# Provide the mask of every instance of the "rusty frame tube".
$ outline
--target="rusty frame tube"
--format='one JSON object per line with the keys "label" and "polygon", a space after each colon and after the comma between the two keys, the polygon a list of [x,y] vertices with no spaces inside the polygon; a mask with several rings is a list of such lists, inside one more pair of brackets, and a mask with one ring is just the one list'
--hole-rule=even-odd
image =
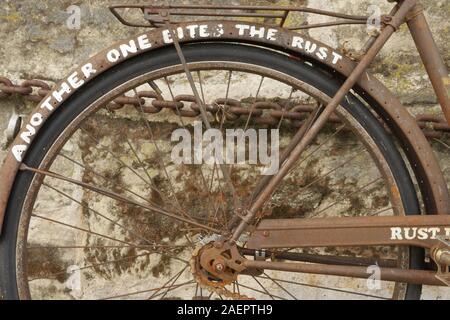
{"label": "rusty frame tube", "polygon": [[[419,183],[426,208],[426,214],[450,214],[450,197],[437,160],[422,132],[413,118],[397,98],[380,82],[366,71],[365,76],[358,78],[356,90],[361,90],[363,97],[376,107],[376,111],[381,114],[391,128],[401,139],[405,152],[409,159],[414,165],[416,176],[420,176]],[[312,52],[308,52],[302,48],[294,47],[291,40],[299,35],[283,28],[274,27],[278,35],[275,40],[250,37],[246,35],[240,35],[235,26],[240,22],[232,21],[204,21],[203,24],[210,30],[216,30],[220,24],[224,31],[220,38],[211,35],[200,38],[191,38],[186,27],[190,23],[182,23],[175,25],[183,30],[185,36],[179,43],[184,44],[192,42],[213,41],[229,41],[273,49],[316,63],[337,73],[344,77],[348,77],[357,65],[346,56],[334,63],[331,54],[324,59],[320,59]],[[168,30],[154,29],[144,34],[150,41],[152,47],[141,50],[126,57],[121,57],[116,61],[112,62],[106,61],[106,54],[111,50],[128,43],[132,40],[136,41],[137,37],[121,41],[102,51],[85,62],[90,63],[97,73],[90,78],[81,78],[87,82],[92,81],[104,72],[118,64],[133,57],[156,49],[174,45],[163,41],[162,33]],[[10,150],[7,155],[0,174],[0,180],[2,184],[0,191],[0,225],[2,225],[10,195],[16,176],[22,161],[16,159]],[[43,107],[44,100],[52,98],[52,91],[47,95],[34,111],[42,114],[42,125],[36,127],[36,134],[30,137],[28,144],[32,143],[34,139],[46,121],[51,121],[52,114],[57,111],[72,94],[83,87],[83,86],[64,95],[61,101],[52,101],[52,110]],[[309,41],[337,54],[336,50],[322,43],[307,36],[302,35],[303,41]],[[21,135],[26,132],[25,127],[13,142],[12,147],[23,144]],[[266,25],[255,23],[248,23],[256,28],[267,27]],[[66,77],[55,86],[58,88],[67,81]],[[82,74],[81,66],[71,71]],[[22,157],[26,157],[26,148]],[[31,114],[26,121],[30,122]]]}
{"label": "rusty frame tube", "polygon": [[[326,275],[367,279],[370,275],[367,271],[367,267],[361,266],[353,266],[331,265],[315,264],[293,263],[248,260],[244,259],[242,263],[247,269],[259,269],[285,271],[291,272],[306,273]],[[402,269],[396,268],[386,268],[380,267],[380,280],[416,284],[439,286],[443,285],[442,281],[435,277],[436,273],[432,271]]]}
{"label": "rusty frame tube", "polygon": [[422,5],[418,4],[415,7],[407,17],[407,24],[411,34],[431,82],[448,124],[450,124],[450,77],[446,66],[440,53],[424,14]]}
{"label": "rusty frame tube", "polygon": [[[115,5],[108,8],[116,18],[124,25],[134,27],[149,27],[149,25],[130,22],[119,13],[117,9],[139,9],[146,13],[157,14],[162,10],[179,10],[177,11],[170,11],[171,15],[176,16],[204,16],[237,17],[254,17],[261,18],[268,17],[280,19],[279,27],[283,27],[288,15],[292,12],[299,12],[308,13],[344,19],[346,20],[314,25],[316,27],[333,26],[343,24],[365,24],[368,18],[367,16],[362,16],[352,15],[317,9],[305,7],[293,6],[248,6],[242,5],[238,6],[222,5],[158,5],[154,6],[138,5]],[[275,11],[280,13],[267,14],[261,13],[243,13],[244,10]],[[161,21],[154,21],[150,19],[150,27],[158,27]],[[228,10],[228,12],[216,12],[213,10]],[[236,12],[236,10],[241,10],[241,12]]]}
{"label": "rusty frame tube", "polygon": [[289,171],[292,166],[296,163],[300,156],[306,148],[313,140],[326,123],[328,119],[345,97],[350,90],[354,87],[358,80],[370,65],[387,42],[394,33],[404,22],[408,13],[416,6],[417,0],[404,0],[401,5],[396,7],[393,12],[395,12],[390,22],[388,23],[358,64],[335,95],[309,129],[304,135],[302,140],[297,144],[279,170],[271,179],[252,204],[248,211],[247,217],[241,221],[232,236],[231,241],[236,242],[247,228],[251,220],[263,206],[272,194],[278,185]]}
{"label": "rusty frame tube", "polygon": [[164,6],[161,8],[186,9],[196,9],[200,10],[211,9],[223,9],[234,10],[238,9],[245,10],[251,10],[274,11],[289,11],[310,13],[329,16],[332,17],[343,18],[355,20],[367,20],[368,16],[361,16],[338,13],[330,11],[311,8],[306,7],[292,6],[268,6],[258,5],[260,6],[244,5],[237,6],[229,5],[170,5],[165,7]]}
{"label": "rusty frame tube", "polygon": [[342,265],[365,266],[375,265],[376,264],[381,267],[386,267],[393,268],[397,266],[397,261],[393,259],[358,258],[343,256],[330,255],[310,254],[287,251],[278,251],[260,250],[245,248],[239,248],[240,253],[245,256],[255,256],[258,254],[262,254],[270,259],[295,261],[304,262],[323,264]]}
{"label": "rusty frame tube", "polygon": [[[380,245],[395,246],[401,245],[410,246],[416,246],[431,249],[439,243],[435,236],[450,236],[450,217],[446,215],[437,215],[419,216],[390,216],[378,217],[374,216],[354,217],[337,217],[306,219],[263,219],[248,241],[247,246],[251,249],[258,249],[308,247],[344,246],[376,246]],[[413,230],[414,238],[406,234]]]}

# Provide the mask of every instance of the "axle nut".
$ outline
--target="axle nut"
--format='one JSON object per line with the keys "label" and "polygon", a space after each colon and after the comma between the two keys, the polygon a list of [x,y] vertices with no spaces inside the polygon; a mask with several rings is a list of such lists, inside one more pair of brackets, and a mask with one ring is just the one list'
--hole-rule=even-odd
{"label": "axle nut", "polygon": [[218,263],[214,265],[214,268],[217,273],[221,273],[223,272],[225,268],[223,264],[222,263]]}

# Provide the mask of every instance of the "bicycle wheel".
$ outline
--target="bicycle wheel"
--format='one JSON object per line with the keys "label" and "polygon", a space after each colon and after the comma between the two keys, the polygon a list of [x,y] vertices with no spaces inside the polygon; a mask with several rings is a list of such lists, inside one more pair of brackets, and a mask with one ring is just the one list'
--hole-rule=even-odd
{"label": "bicycle wheel", "polygon": [[[0,279],[4,297],[8,299],[171,299],[222,298],[223,293],[198,276],[191,260],[196,248],[216,239],[232,217],[236,204],[248,201],[269,161],[226,163],[224,172],[216,162],[196,154],[203,146],[205,136],[195,145],[197,130],[207,129],[199,125],[200,113],[174,48],[165,48],[135,57],[110,69],[70,97],[52,116],[31,145],[24,162],[28,167],[57,173],[53,176],[24,170],[18,174],[9,202],[0,247]],[[265,206],[264,214],[273,218],[308,218],[351,215],[394,215],[419,214],[420,210],[411,176],[394,143],[366,104],[350,93]],[[251,46],[223,43],[202,43],[182,46],[216,134],[238,129],[265,132],[269,147],[275,145],[274,135],[278,134],[280,149],[285,148],[307,116],[329,100],[342,82],[320,68],[277,52]],[[375,288],[367,286],[366,280],[348,278],[267,271],[256,274],[241,274],[236,282],[224,286],[230,296],[279,299],[344,298],[419,299],[421,286],[382,282]],[[377,263],[404,268],[422,268],[422,250],[399,247],[366,247],[362,248],[333,248],[283,249],[312,255],[359,259],[368,265]],[[193,149],[174,160],[175,150],[181,134],[188,134]],[[248,138],[242,146],[250,148],[242,154],[250,158],[253,149]],[[159,211],[172,213],[186,220],[175,219]],[[392,195],[397,189],[401,197]],[[116,98],[124,94],[129,98]]]}

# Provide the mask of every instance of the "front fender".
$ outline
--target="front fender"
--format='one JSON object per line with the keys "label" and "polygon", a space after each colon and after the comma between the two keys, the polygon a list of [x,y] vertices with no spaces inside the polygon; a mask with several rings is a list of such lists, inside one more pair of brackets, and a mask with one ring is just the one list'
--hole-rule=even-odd
{"label": "front fender", "polygon": [[[47,95],[30,115],[22,129],[12,144],[0,173],[0,231],[15,178],[29,146],[46,121],[51,121],[51,116],[64,102],[68,97],[111,67],[139,54],[165,46],[173,45],[169,30],[165,29],[154,29],[146,33],[117,43],[96,55],[74,70]],[[285,29],[250,23],[223,21],[211,21],[207,22],[184,23],[174,26],[181,43],[200,41],[225,41],[247,43],[285,52],[324,66],[345,77],[350,75],[355,66],[354,62],[336,50],[316,40]],[[401,138],[406,152],[416,164],[415,172],[424,178],[420,182],[427,213],[450,213],[450,202],[447,188],[436,158],[423,134],[414,119],[391,92],[373,76],[367,72],[358,82],[357,90],[363,98],[378,106],[377,111]],[[417,159],[411,156],[417,154]]]}

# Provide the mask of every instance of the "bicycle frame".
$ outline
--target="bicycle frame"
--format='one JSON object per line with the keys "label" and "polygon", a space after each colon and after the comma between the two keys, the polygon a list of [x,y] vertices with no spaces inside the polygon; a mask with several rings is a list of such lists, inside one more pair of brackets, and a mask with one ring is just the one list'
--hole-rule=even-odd
{"label": "bicycle frame", "polygon": [[[366,53],[353,71],[332,99],[317,118],[312,124],[307,124],[309,127],[302,135],[301,139],[293,139],[292,146],[288,146],[287,149],[292,150],[286,159],[282,159],[283,164],[278,172],[267,181],[265,182],[265,186],[257,196],[249,209],[245,218],[240,223],[230,240],[236,242],[248,226],[250,221],[255,218],[258,212],[273,193],[276,187],[292,167],[297,161],[304,150],[315,137],[344,98],[347,93],[354,87],[358,80],[375,58],[378,53],[396,30],[406,21],[407,21],[421,57],[429,60],[423,60],[437,95],[442,104],[442,109],[449,117],[447,118],[450,124],[450,99],[446,91],[444,80],[448,75],[445,65],[439,53],[423,13],[423,8],[418,4],[416,0],[404,0],[401,4],[396,6],[387,20],[385,27],[369,47]],[[192,80],[191,84],[194,91],[195,85]],[[198,97],[198,104],[202,102]]]}
{"label": "bicycle frame", "polygon": [[[443,247],[438,243],[429,240],[436,239],[436,233],[442,232],[441,238],[450,239],[450,217],[444,215],[440,217],[400,217],[385,217],[381,220],[372,217],[366,218],[325,219],[312,220],[292,219],[286,221],[275,219],[262,221],[247,244],[251,248],[306,247],[368,245],[390,245],[396,244],[414,245],[430,249]],[[396,14],[400,19],[405,19],[410,31],[448,123],[450,123],[450,81],[447,69],[437,47],[423,12],[423,7],[415,1],[404,0]],[[403,281],[426,284],[436,284],[436,278],[450,287],[450,279],[447,269],[450,262],[449,247],[450,243],[446,240],[445,244],[446,252],[445,259],[437,256],[438,250],[431,250],[433,260],[439,265],[443,265],[440,275],[434,276],[425,272],[417,274],[384,268],[380,277],[385,280],[393,279],[398,280],[404,277]],[[349,275],[363,278],[367,276],[366,269],[358,267],[322,266],[305,268],[297,265],[259,262],[246,263],[246,267],[272,269],[299,272],[307,272],[325,274]],[[390,32],[385,32],[387,37],[374,44],[358,66],[364,69],[368,66],[375,56],[376,50],[382,47],[390,36]],[[353,85],[354,81],[347,81],[336,95],[335,99],[326,108],[335,107],[334,103],[341,100]],[[355,69],[351,76],[359,77],[363,71]],[[408,235],[409,231],[422,233],[421,237]],[[396,23],[391,21],[390,25],[394,31],[399,27]],[[425,225],[433,220],[437,223],[433,227]],[[406,15],[401,11],[402,7],[407,11]],[[240,227],[244,230],[245,221]],[[429,230],[433,232],[432,236],[428,235]],[[379,241],[384,238],[384,242]]]}
{"label": "bicycle frame", "polygon": [[447,68],[441,56],[423,12],[423,7],[418,3],[408,14],[406,18],[408,26],[429,77],[443,112],[449,124],[450,124],[450,80]]}
{"label": "bicycle frame", "polygon": [[[282,220],[265,220],[260,224],[249,242],[252,249],[279,247],[280,241],[287,237],[293,247],[330,245],[322,240],[327,237],[343,246],[374,245],[413,245],[431,249],[433,258],[439,266],[439,276],[444,279],[448,279],[448,242],[440,241],[438,236],[447,236],[450,225],[450,203],[448,191],[438,165],[423,135],[408,114],[390,93],[367,74],[367,78],[363,77],[368,67],[391,36],[403,23],[407,23],[430,78],[431,82],[448,122],[450,123],[450,81],[445,65],[434,41],[420,5],[417,0],[402,0],[391,13],[383,18],[384,28],[378,36],[370,39],[366,47],[366,51],[357,65],[345,58],[334,65],[329,61],[322,61],[329,66],[340,70],[347,80],[331,101],[313,121],[313,125],[298,138],[300,142],[291,148],[292,152],[287,156],[279,172],[264,183],[255,202],[244,214],[236,214],[236,220],[239,224],[230,237],[231,242],[238,240],[291,166],[298,158],[351,88],[359,86],[368,92],[372,91],[379,96],[377,101],[384,106],[388,115],[405,135],[405,139],[420,157],[417,161],[430,183],[420,186],[424,192],[439,195],[435,203],[427,203],[427,214],[437,214],[412,217],[379,217],[368,220],[361,218],[342,218],[338,221],[317,221],[316,223],[292,219],[288,229]],[[243,264],[248,268],[265,268],[270,269],[363,277],[367,277],[365,270],[345,267],[347,271],[338,265],[322,265],[314,267],[296,266],[287,263],[245,260]],[[46,175],[50,173],[25,166],[9,153],[0,177],[4,186],[0,192],[0,227],[2,222],[12,186],[18,170]],[[439,285],[448,280],[435,280],[436,272],[382,268],[382,279],[393,281],[434,284]],[[184,59],[180,44],[185,41],[177,37],[170,22],[170,7],[149,8],[160,15],[159,23],[164,25],[172,35],[173,41],[187,74],[190,74],[188,65]],[[91,66],[102,72],[125,59],[120,59],[113,63],[107,63],[105,59],[107,50],[90,60]],[[404,234],[406,228],[416,228],[417,236],[412,239],[393,237],[392,228],[400,228],[400,235]],[[42,103],[38,108],[46,120],[71,92],[46,111]],[[227,37],[234,39],[239,37],[227,22],[223,22]],[[152,49],[163,45],[163,38],[155,33]],[[280,31],[282,38],[277,47],[281,50],[287,46],[285,40],[290,36]],[[366,21],[365,16],[353,19],[360,24]],[[351,16],[334,14],[338,17],[351,20]],[[19,133],[14,145],[22,144]],[[196,88],[191,77],[190,82],[195,95]],[[202,100],[196,94],[199,106],[203,106]],[[268,41],[260,40],[261,45],[269,45]],[[287,15],[276,16],[284,21]],[[277,8],[270,7],[266,10],[276,10]],[[289,9],[301,11],[298,7]],[[419,238],[419,228],[423,236]],[[179,24],[183,28],[187,24]],[[284,8],[279,10],[290,11]]]}
{"label": "bicycle frame", "polygon": [[[385,28],[381,32],[370,44],[358,64],[328,104],[315,118],[312,114],[310,121],[306,121],[286,149],[290,151],[285,159],[281,158],[282,165],[276,174],[267,179],[262,179],[257,188],[262,184],[261,191],[255,195],[249,208],[236,210],[235,220],[240,220],[228,241],[232,244],[236,243],[254,220],[281,181],[295,164],[307,146],[311,143],[350,90],[352,89],[386,43],[398,28],[406,21],[422,58],[436,94],[449,123],[450,123],[450,100],[445,85],[448,73],[433,38],[423,13],[423,7],[415,0],[404,0],[394,8],[389,16],[384,19]],[[414,241],[407,241],[400,234],[400,238],[386,236],[386,230],[381,227],[388,224],[391,231],[402,227],[394,227],[396,222],[407,223],[408,228],[416,228],[424,233],[421,240],[429,238],[425,233],[428,229],[424,222],[432,223],[431,218],[423,219],[409,219],[396,217],[390,221],[385,218],[358,218],[334,219],[331,223],[324,221],[305,222],[304,219],[274,220],[259,225],[258,232],[252,234],[249,245],[266,248],[277,247],[292,248],[308,246],[321,246],[332,245],[336,246],[361,245],[391,245],[397,240],[397,244],[413,244]],[[448,268],[450,257],[449,243],[444,240],[445,248],[440,248],[437,243],[432,255],[433,260],[440,266],[444,266],[444,271],[439,274],[437,280],[432,273],[422,271],[412,272],[399,269],[383,270],[381,279],[409,282],[417,282],[437,285],[441,281],[450,286]],[[350,274],[355,277],[366,276],[366,271],[359,267],[353,267],[353,272],[342,266],[313,266],[264,261],[256,262],[245,259],[241,262],[246,268],[283,270],[284,271],[318,273],[339,275]],[[178,38],[170,24],[170,12],[162,8],[159,13],[170,33],[197,102],[200,107],[203,121],[208,129],[210,127],[203,102],[198,92],[179,43]],[[433,225],[434,232],[445,231],[443,238],[450,238],[450,218],[444,215],[435,221]],[[308,232],[308,222],[314,225],[312,234]],[[416,241],[415,245],[429,247],[424,242]],[[228,172],[222,167],[223,174],[227,178]],[[269,230],[265,229],[269,223]],[[323,241],[327,237],[330,241]]]}

